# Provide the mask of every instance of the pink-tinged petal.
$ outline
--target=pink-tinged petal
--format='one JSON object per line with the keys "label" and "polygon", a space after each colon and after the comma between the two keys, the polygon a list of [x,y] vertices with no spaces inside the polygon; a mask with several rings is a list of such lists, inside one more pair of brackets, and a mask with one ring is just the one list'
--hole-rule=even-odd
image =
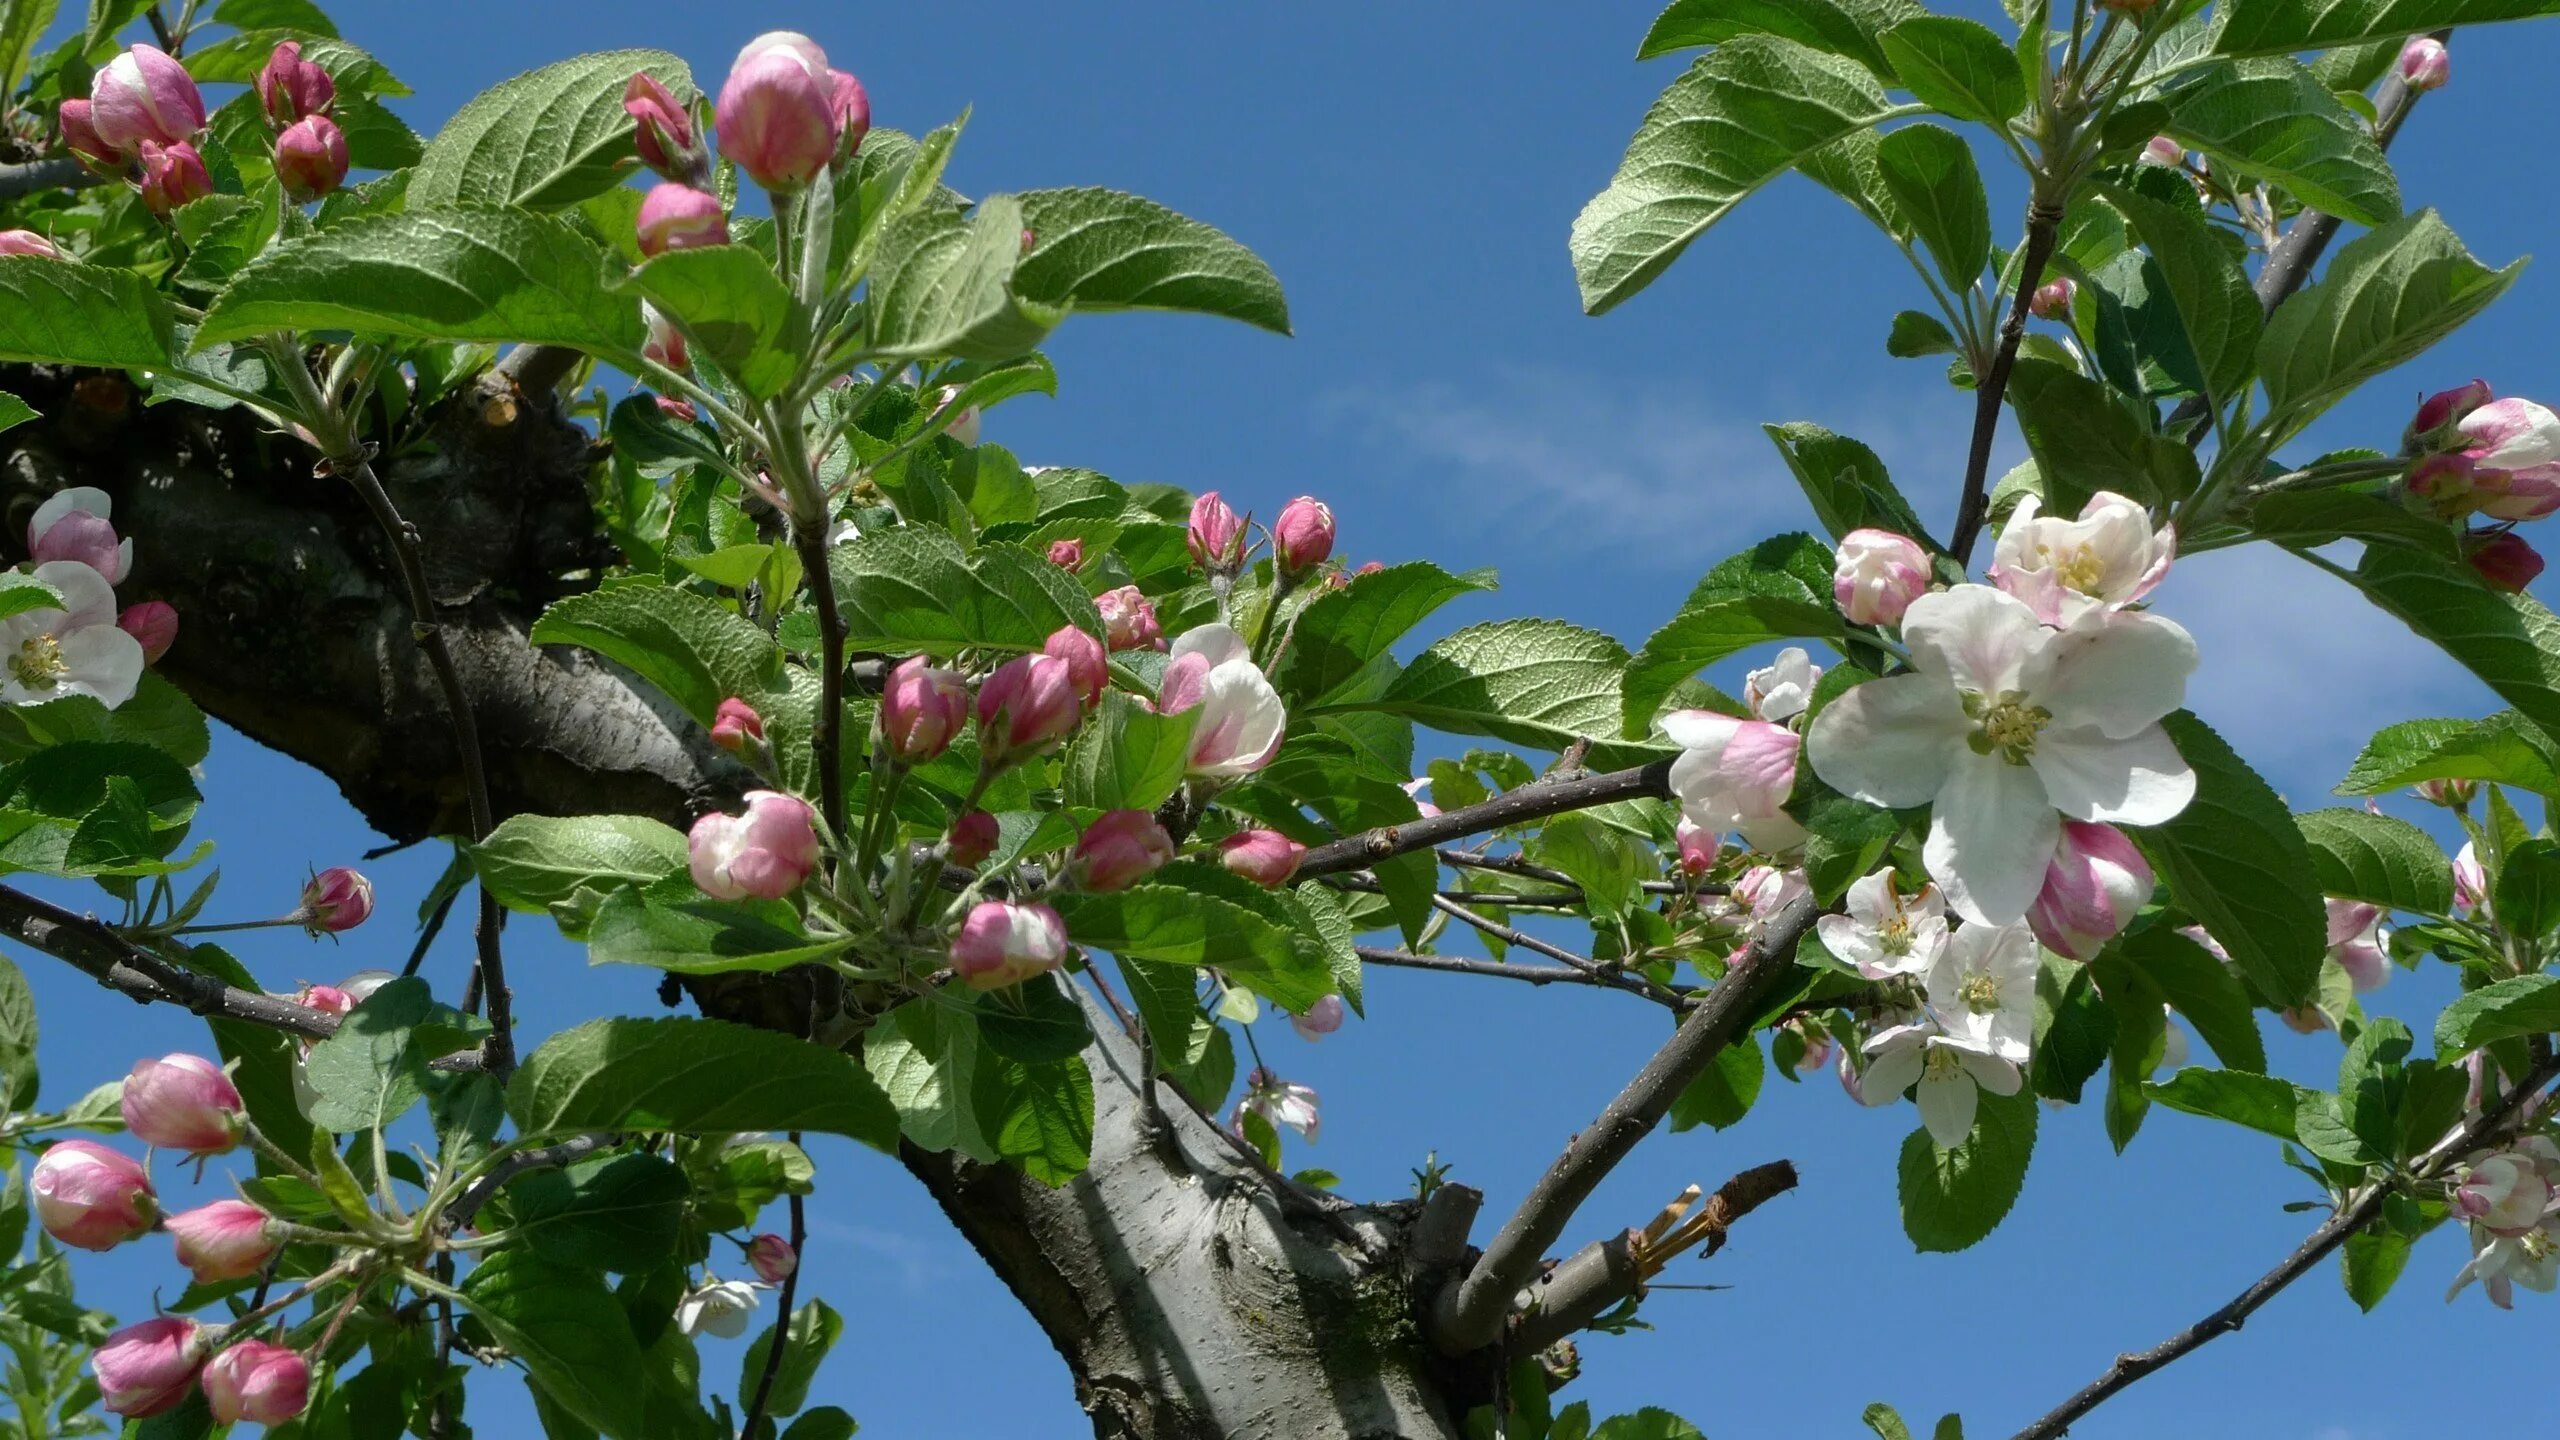
{"label": "pink-tinged petal", "polygon": [[1967,920],[1986,925],[2010,925],[2022,919],[2040,891],[2046,867],[2059,836],[2060,819],[2034,769],[1966,751],[1957,753],[1949,778],[1936,797],[1930,833],[1924,847],[1924,862],[1955,910]]}
{"label": "pink-tinged petal", "polygon": [[1903,620],[1904,635],[1917,670],[1949,678],[1959,690],[1992,697],[2019,688],[2022,674],[2030,658],[2044,642],[2045,629],[2032,609],[2022,601],[1990,586],[1963,585],[1915,599]]}
{"label": "pink-tinged petal", "polygon": [[1919,1081],[1916,1098],[1924,1123],[1934,1142],[1941,1150],[1952,1150],[1964,1144],[1973,1127],[1979,1100],[1978,1088],[1967,1072],[1929,1074]]}
{"label": "pink-tinged petal", "polygon": [[2054,807],[2073,820],[2156,826],[2178,815],[2193,798],[2197,782],[2193,768],[2180,756],[2164,729],[2156,725],[2123,739],[2110,739],[2091,729],[2050,729],[2039,735],[2030,761]]}
{"label": "pink-tinged petal", "polygon": [[2158,615],[2094,612],[2072,627],[2054,636],[2031,667],[2024,684],[2036,703],[2052,713],[2056,727],[2090,726],[2115,739],[2135,734],[2183,705],[2187,682],[2199,663],[2196,642],[2184,628]]}
{"label": "pink-tinged petal", "polygon": [[1816,717],[1808,732],[1807,753],[1815,773],[1832,787],[1861,800],[1893,809],[1926,804],[1945,782],[1952,757],[1962,751],[1969,724],[1956,693],[1938,676],[1907,674],[1866,682],[1837,697]]}

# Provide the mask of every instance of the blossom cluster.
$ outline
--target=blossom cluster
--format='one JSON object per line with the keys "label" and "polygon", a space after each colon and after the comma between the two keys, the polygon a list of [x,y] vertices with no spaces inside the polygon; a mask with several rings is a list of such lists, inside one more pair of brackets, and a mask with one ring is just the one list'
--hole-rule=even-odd
{"label": "blossom cluster", "polygon": [[2411,462],[2405,484],[2412,501],[2447,521],[2483,520],[2465,531],[2463,551],[2477,574],[2501,589],[2520,592],[2542,571],[2544,560],[2513,527],[2560,511],[2560,416],[2537,402],[2516,397],[2498,398],[2485,381],[2478,380],[2430,396],[2421,404],[2405,433],[2403,450]]}
{"label": "blossom cluster", "polygon": [[[38,704],[72,694],[88,696],[113,709],[132,699],[145,667],[160,658],[174,641],[179,621],[174,608],[149,600],[119,609],[113,587],[125,579],[133,562],[132,542],[119,536],[112,523],[112,500],[103,490],[76,486],[56,493],[38,507],[25,532],[34,577],[62,596],[63,605],[27,611],[0,620],[0,701],[14,705]],[[9,237],[0,233],[0,251]]]}
{"label": "blossom cluster", "polygon": [[[131,180],[149,211],[163,217],[215,190],[198,142],[207,122],[206,105],[196,83],[178,60],[154,46],[140,43],[119,54],[97,73],[88,98],[63,100],[56,115],[64,148],[93,173]],[[272,157],[276,178],[289,200],[305,204],[337,190],[349,169],[348,141],[331,114],[336,96],[335,81],[323,67],[303,58],[300,42],[284,40],[275,47],[253,81],[261,115],[276,137]]]}

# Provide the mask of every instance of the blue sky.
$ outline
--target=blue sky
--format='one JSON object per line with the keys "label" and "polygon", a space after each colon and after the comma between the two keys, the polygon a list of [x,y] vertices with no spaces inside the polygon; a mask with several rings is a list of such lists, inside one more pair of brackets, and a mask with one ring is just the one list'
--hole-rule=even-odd
{"label": "blue sky", "polygon": [[[1451,607],[1449,624],[1527,613],[1567,618],[1640,643],[1716,559],[1811,518],[1757,426],[1805,418],[1869,441],[1936,524],[1949,510],[1971,406],[1929,363],[1883,355],[1888,316],[1920,299],[1901,260],[1833,198],[1792,180],[1747,205],[1641,297],[1599,321],[1579,315],[1563,238],[1677,62],[1632,63],[1651,1],[1246,5],[1001,3],[544,6],[448,0],[432,5],[336,4],[342,27],[417,89],[399,108],[423,131],[495,80],[580,51],[648,44],[682,52],[712,86],[755,27],[804,28],[867,83],[878,122],[917,132],[976,106],[951,175],[968,192],[1093,183],[1134,190],[1225,228],[1269,259],[1290,291],[1295,339],[1182,317],[1076,319],[1054,341],[1061,395],[1008,404],[986,429],[1026,459],[1224,491],[1266,515],[1302,491],[1333,502],[1347,555],[1500,567],[1505,588]],[[1572,1244],[1641,1221],[1682,1186],[1786,1156],[1806,1183],[1753,1218],[1713,1263],[1682,1262],[1674,1278],[1734,1288],[1657,1296],[1646,1333],[1586,1339],[1578,1396],[1602,1412],[1664,1404],[1716,1436],[1852,1432],[1864,1403],[1889,1399],[1917,1421],[1960,1408],[1975,1436],[2009,1434],[2104,1366],[2209,1310],[2291,1248],[2310,1221],[2277,1208],[2302,1194],[2267,1142],[2198,1120],[2157,1113],[2125,1157],[2111,1155],[2094,1111],[2050,1113],[2019,1210],[1988,1242],[1960,1256],[1914,1256],[1896,1220],[1892,1164],[1912,1111],[1863,1111],[1825,1077],[1770,1090],[1736,1130],[1657,1136],[1584,1207]],[[1282,1030],[1262,1037],[1273,1064],[1324,1092],[1325,1139],[1292,1160],[1329,1166],[1355,1196],[1397,1194],[1428,1151],[1487,1192],[1489,1227],[1662,1034],[1658,1013],[1625,997],[1375,973],[1368,1019],[1311,1048]],[[2127,1393],[2074,1431],[2088,1440],[2415,1440],[2496,1390],[2443,1383],[2549,1357],[2550,1302],[2440,1304],[2461,1249],[2449,1235],[2422,1246],[2399,1293],[2361,1317],[2326,1270],[2277,1300],[2254,1325]],[[1082,1434],[1065,1372],[1040,1335],[900,1169],[867,1151],[822,1148],[810,1274],[851,1323],[817,1390],[883,1437]],[[2177,569],[2155,600],[2198,635],[2205,657],[2191,700],[2304,809],[2319,803],[2369,732],[2399,718],[2495,709],[2484,689],[2326,578],[2278,554],[2222,553]],[[2432,205],[2492,264],[2531,251],[2553,214],[2492,131],[2548,130],[2560,27],[2505,27],[2454,42],[2454,86],[2423,105],[2396,149],[2410,203]],[[287,908],[300,875],[378,843],[322,779],[226,735],[208,764],[202,832],[223,842],[223,919]],[[2417,393],[2483,374],[2506,392],[2553,384],[2545,336],[2560,293],[2538,267],[2492,313],[2326,421],[2304,450],[2393,441]],[[41,957],[24,957],[42,1000],[50,1095],[64,1101],[144,1053],[203,1044],[191,1018],[116,1001]],[[442,862],[413,852],[378,863],[382,915],[338,945],[252,937],[240,951],[273,989],[403,957],[410,911]],[[533,1037],[608,1009],[653,1012],[647,976],[598,970],[536,923],[509,931],[521,1021]],[[174,1274],[153,1244],[86,1266],[91,1299],[137,1314]],[[2277,1066],[2314,1081],[2335,1072],[2335,1040],[2271,1033]],[[2430,1015],[2450,985],[2400,975],[2376,1008]],[[458,989],[468,937],[444,939],[427,973]],[[519,1407],[489,1384],[482,1433]]]}

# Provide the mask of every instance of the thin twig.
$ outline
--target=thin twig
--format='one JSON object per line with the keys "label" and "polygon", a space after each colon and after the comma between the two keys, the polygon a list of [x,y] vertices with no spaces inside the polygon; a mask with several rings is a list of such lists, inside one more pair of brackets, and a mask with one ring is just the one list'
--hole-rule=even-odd
{"label": "thin twig", "polygon": [[75,159],[65,156],[11,165],[0,165],[0,203],[44,190],[86,188],[104,183],[105,178],[88,171]]}
{"label": "thin twig", "polygon": [[625,1137],[614,1132],[580,1135],[553,1145],[519,1153],[496,1165],[490,1172],[468,1186],[439,1216],[438,1231],[448,1236],[464,1228],[497,1191],[516,1178],[531,1171],[565,1168],[621,1143]]}
{"label": "thin twig", "polygon": [[1592,977],[1596,983],[1612,983],[1677,1010],[1684,1004],[1683,998],[1649,978],[1630,971],[1614,970],[1591,958],[1543,940],[1513,926],[1499,923],[1462,905],[1435,895],[1433,907],[1493,938],[1554,960]]}
{"label": "thin twig", "polygon": [[439,901],[423,926],[409,956],[400,973],[403,977],[416,975],[429,950],[448,918],[451,910],[461,891],[457,888],[447,892]]}
{"label": "thin twig", "polygon": [[2063,214],[2061,206],[2040,195],[2030,205],[2020,259],[2019,281],[1988,372],[1977,378],[1976,413],[1957,520],[1950,541],[1950,554],[1960,567],[1965,565],[1988,516],[1988,468],[2007,388],[2024,335],[2033,299],[2053,250]]}
{"label": "thin twig", "polygon": [[[1508,979],[1534,985],[1562,984],[1637,992],[1612,977],[1554,965],[1515,964],[1502,961],[1456,956],[1423,955],[1401,950],[1362,946],[1354,948],[1365,963],[1397,968]],[[1693,993],[1690,986],[1665,987],[1682,998]]]}
{"label": "thin twig", "polygon": [[[1442,848],[1437,851],[1438,860],[1451,867],[1498,872],[1556,884],[1578,886],[1578,882],[1565,872],[1536,864],[1519,855],[1482,854],[1458,849]],[[1665,895],[1691,893],[1698,894],[1723,894],[1728,887],[1715,884],[1684,886],[1676,881],[1641,881],[1640,888],[1647,894]]]}
{"label": "thin twig", "polygon": [[1626,770],[1539,780],[1489,800],[1398,825],[1380,827],[1312,848],[1303,859],[1297,875],[1307,878],[1363,868],[1392,857],[1510,825],[1623,800],[1668,797],[1669,758]]}
{"label": "thin twig", "polygon": [[[821,810],[839,847],[847,845],[840,738],[845,664],[845,629],[835,596],[823,522],[805,530],[794,520],[795,538],[821,637],[820,701],[812,728],[812,742],[816,755]],[[868,884],[868,878],[859,878],[857,883]]]}
{"label": "thin twig", "polygon": [[[788,1346],[797,1281],[805,1266],[806,1227],[803,1197],[795,1192],[788,1197],[789,1237],[796,1263],[781,1282],[773,1344],[769,1348],[756,1389],[738,1430],[739,1440],[751,1440],[766,1413],[784,1353]],[[801,1141],[801,1133],[793,1130],[788,1137],[796,1147]]]}

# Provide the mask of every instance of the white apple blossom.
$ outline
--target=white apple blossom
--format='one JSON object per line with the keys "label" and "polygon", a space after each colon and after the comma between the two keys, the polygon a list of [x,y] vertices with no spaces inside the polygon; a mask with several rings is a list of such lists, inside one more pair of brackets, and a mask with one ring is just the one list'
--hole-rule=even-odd
{"label": "white apple blossom", "polygon": [[1228,625],[1213,623],[1196,627],[1172,641],[1160,693],[1160,706],[1167,715],[1198,708],[1187,773],[1209,779],[1234,779],[1261,770],[1276,753],[1285,734],[1286,706],[1253,660],[1245,640]]}
{"label": "white apple blossom", "polygon": [[16,705],[37,704],[70,694],[90,695],[112,710],[133,696],[147,660],[140,642],[116,625],[116,601],[109,583],[90,565],[61,559],[38,564],[32,574],[61,595],[67,608],[32,610],[0,620],[0,702]]}
{"label": "white apple blossom", "polygon": [[1803,712],[1809,705],[1824,668],[1813,664],[1806,649],[1790,646],[1780,651],[1769,666],[1750,671],[1745,680],[1744,701],[1758,719],[1768,722],[1784,722]]}
{"label": "white apple blossom", "polygon": [[678,1304],[674,1317],[679,1332],[689,1336],[704,1332],[719,1338],[734,1339],[745,1333],[752,1313],[759,1303],[756,1285],[742,1281],[721,1281],[713,1279],[685,1295]]}
{"label": "white apple blossom", "polygon": [[1844,914],[1826,914],[1816,921],[1816,932],[1825,950],[1869,980],[1881,980],[1898,975],[1927,973],[1949,939],[1944,901],[1934,884],[1923,883],[1915,895],[1901,895],[1895,872],[1887,867],[1862,878],[1848,888]]}
{"label": "white apple blossom", "polygon": [[2469,1230],[2475,1253],[2458,1274],[2446,1297],[2449,1301],[2477,1279],[2491,1302],[2502,1309],[2511,1309],[2516,1285],[2541,1293],[2550,1293],[2560,1286],[2560,1217],[2553,1217],[2518,1235],[2501,1234],[2475,1222]]}
{"label": "white apple blossom", "polygon": [[1973,1127],[1982,1089],[2003,1097],[2019,1091],[2023,1080],[2018,1065],[1958,1042],[1929,1020],[1893,1026],[1868,1039],[1864,1047],[1869,1063],[1851,1092],[1864,1104],[1878,1106],[1890,1103],[1917,1083],[1916,1098],[1926,1127],[1939,1148],[1951,1149],[1963,1144]]}
{"label": "white apple blossom", "polygon": [[1282,1080],[1266,1068],[1258,1067],[1248,1074],[1244,1094],[1239,1100],[1230,1126],[1241,1135],[1245,1116],[1253,1113],[1275,1129],[1282,1127],[1294,1129],[1310,1142],[1316,1141],[1320,1125],[1318,1093],[1311,1087]]}
{"label": "white apple blossom", "polygon": [[2175,527],[2153,528],[2146,508],[2114,492],[2098,492],[2085,503],[2077,521],[2043,516],[2036,496],[2025,496],[2000,534],[1988,574],[1994,585],[2026,602],[2047,624],[2066,625],[2092,610],[2118,607],[2141,600],[2159,583],[2175,556]]}
{"label": "white apple blossom", "polygon": [[1951,1042],[2014,1064],[2028,1059],[2034,1026],[2039,947],[2031,931],[2023,925],[1992,926],[1973,924],[1958,926],[1927,973],[1926,990],[1931,1015]]}
{"label": "white apple blossom", "polygon": [[2195,776],[2158,722],[2181,704],[2198,656],[2192,636],[2173,622],[2150,614],[2093,612],[2061,631],[2046,628],[2024,602],[1988,586],[1967,584],[1916,599],[1903,622],[1913,670],[1854,687],[1827,706],[1809,729],[1808,754],[1818,776],[1843,793],[1888,808],[1933,806],[1923,862],[1960,916],[1978,923],[2004,926],[2022,919],[2037,896],[2065,819],[2136,825],[2160,824],[2181,812],[2194,794]]}
{"label": "white apple blossom", "polygon": [[1806,832],[1782,808],[1794,786],[1801,738],[1785,726],[1698,710],[1672,712],[1662,720],[1665,736],[1684,750],[1670,769],[1669,786],[1687,819],[1709,832],[1739,831],[1753,847],[1765,851],[1784,850],[1802,842]]}
{"label": "white apple blossom", "polygon": [[1745,928],[1750,937],[1756,940],[1765,926],[1788,904],[1811,893],[1809,879],[1801,868],[1756,865],[1746,870],[1734,883],[1729,898],[1729,910],[1745,919]]}

